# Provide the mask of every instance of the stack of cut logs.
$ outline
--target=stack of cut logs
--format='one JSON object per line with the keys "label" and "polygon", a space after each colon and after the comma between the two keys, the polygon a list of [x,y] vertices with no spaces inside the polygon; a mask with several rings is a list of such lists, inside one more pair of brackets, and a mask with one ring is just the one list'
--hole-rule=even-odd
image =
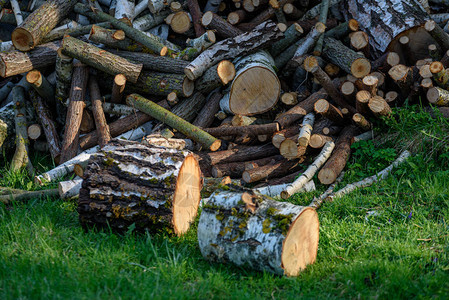
{"label": "stack of cut logs", "polygon": [[[448,1],[434,0],[184,0],[48,0],[0,0],[0,68],[0,147],[11,159],[11,171],[26,168],[39,185],[59,181],[74,172],[78,177],[58,183],[61,198],[79,197],[80,219],[83,225],[106,225],[121,230],[134,223],[138,229],[159,230],[163,228],[181,234],[187,231],[198,210],[201,188],[211,196],[204,206],[198,232],[202,254],[212,259],[227,260],[282,274],[295,275],[315,259],[318,240],[318,221],[314,209],[273,202],[268,196],[288,197],[312,184],[311,178],[318,172],[318,180],[325,185],[334,184],[346,166],[354,140],[372,137],[373,120],[392,117],[392,109],[406,102],[435,105],[445,117],[449,118],[449,7]],[[58,166],[43,174],[35,175],[29,152],[48,152]],[[235,185],[232,192],[212,192],[215,187],[231,182]],[[11,197],[21,199],[27,194],[13,191]]]}

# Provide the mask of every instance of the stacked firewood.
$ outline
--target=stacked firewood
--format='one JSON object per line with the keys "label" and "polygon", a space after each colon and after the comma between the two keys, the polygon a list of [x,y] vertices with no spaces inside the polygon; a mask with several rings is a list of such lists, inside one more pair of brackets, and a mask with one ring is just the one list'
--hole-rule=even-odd
{"label": "stacked firewood", "polygon": [[[78,176],[74,180],[60,182],[59,191],[62,198],[79,196],[80,219],[85,224],[107,224],[120,230],[133,223],[139,228],[170,227],[177,235],[185,232],[196,215],[202,182],[209,189],[235,179],[242,190],[222,197],[212,194],[209,206],[204,207],[216,221],[224,218],[221,212],[229,210],[226,201],[235,201],[241,224],[218,226],[221,236],[234,235],[229,239],[212,239],[202,246],[204,256],[217,256],[217,248],[228,249],[227,243],[243,237],[240,226],[250,220],[243,215],[249,210],[279,224],[275,243],[284,243],[289,224],[297,223],[303,212],[313,238],[306,259],[291,266],[281,252],[260,269],[293,275],[315,259],[317,240],[317,217],[306,208],[281,207],[260,195],[287,197],[313,184],[312,178],[317,171],[321,184],[335,184],[348,161],[353,141],[362,138],[371,138],[373,134],[357,135],[372,130],[374,119],[391,117],[392,108],[405,103],[428,103],[438,106],[443,114],[449,117],[449,13],[442,13],[448,4],[443,1],[411,0],[326,0],[320,1],[298,0],[169,1],[157,0],[21,1],[0,1],[0,22],[11,40],[0,43],[0,132],[0,147],[12,155],[11,170],[25,168],[35,176],[29,154],[32,149],[49,153],[58,167],[34,178],[37,184],[56,181],[73,172]],[[200,222],[199,232],[210,235],[209,223]],[[248,260],[263,254],[249,251]],[[285,210],[284,217],[275,218],[278,210]],[[240,246],[251,248],[258,246],[249,242]],[[269,210],[257,211],[263,202]],[[139,143],[126,142],[122,139],[143,141]],[[290,239],[287,247],[297,248]],[[254,187],[250,192],[242,186]],[[263,221],[264,234],[268,225]],[[239,258],[243,251],[236,249]]]}

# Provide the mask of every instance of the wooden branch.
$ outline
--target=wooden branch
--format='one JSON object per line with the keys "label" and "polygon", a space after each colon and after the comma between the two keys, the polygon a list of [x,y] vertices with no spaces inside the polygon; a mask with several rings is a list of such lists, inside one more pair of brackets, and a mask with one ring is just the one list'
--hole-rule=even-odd
{"label": "wooden branch", "polygon": [[318,178],[322,184],[329,184],[333,183],[344,168],[349,157],[350,153],[350,149],[352,138],[356,134],[358,130],[355,126],[351,125],[344,128],[336,142],[335,150],[330,158],[320,171],[318,175]]}
{"label": "wooden branch", "polygon": [[332,121],[337,124],[341,124],[345,123],[345,120],[341,111],[336,107],[331,104],[326,100],[324,99],[320,99],[315,103],[314,108],[315,112]]}
{"label": "wooden branch", "polygon": [[127,86],[127,90],[148,94],[167,96],[169,93],[174,92],[179,96],[188,97],[192,95],[194,91],[194,82],[188,79],[185,75],[177,74],[173,74],[163,73],[148,71],[142,71],[136,83]]}
{"label": "wooden branch", "polygon": [[228,60],[222,60],[217,64],[209,68],[201,77],[196,80],[195,85],[195,89],[205,94],[209,93],[215,89],[223,86],[229,83],[235,78],[236,74],[236,70],[234,64]]}
{"label": "wooden branch", "polygon": [[364,130],[368,130],[372,129],[372,124],[362,115],[363,114],[357,113],[353,115],[352,119],[356,125],[360,128]]}
{"label": "wooden branch", "polygon": [[60,161],[63,163],[76,156],[79,144],[79,130],[85,105],[84,100],[88,79],[88,66],[78,63],[74,66],[70,96],[70,100],[66,118],[65,135],[62,144]]}
{"label": "wooden branch", "polygon": [[78,177],[77,177],[72,180],[64,181],[58,183],[58,187],[59,197],[64,200],[69,199],[77,198],[79,197],[79,193],[82,185],[83,179]]}
{"label": "wooden branch", "polygon": [[331,201],[344,195],[348,194],[356,189],[370,186],[378,181],[386,178],[392,170],[395,167],[405,162],[409,158],[411,154],[405,149],[400,155],[391,165],[374,175],[366,178],[360,181],[347,185],[341,189],[329,196],[329,198]]}
{"label": "wooden branch", "polygon": [[97,82],[94,77],[91,76],[89,80],[89,91],[91,99],[92,105],[92,110],[94,117],[95,123],[97,130],[97,134],[99,137],[98,145],[102,148],[111,140],[111,136],[109,131],[109,127],[106,121],[106,119],[103,111],[100,90]]}
{"label": "wooden branch", "polygon": [[309,206],[310,207],[314,208],[315,210],[319,209],[326,200],[333,192],[336,186],[343,180],[345,173],[343,170],[337,178],[335,182],[328,186],[328,187],[325,192],[318,197],[314,197]]}
{"label": "wooden branch", "polygon": [[446,90],[438,87],[431,87],[427,92],[426,96],[429,102],[429,103],[434,104],[438,106],[449,106],[449,91]]}
{"label": "wooden branch", "polygon": [[127,105],[134,106],[141,111],[148,114],[153,117],[166,124],[176,129],[188,137],[195,141],[200,143],[204,147],[212,151],[216,151],[221,145],[221,141],[214,138],[214,137],[182,119],[160,106],[136,94],[132,94],[127,97]]}
{"label": "wooden branch", "polygon": [[155,27],[160,24],[164,22],[165,18],[170,14],[170,10],[164,10],[157,14],[153,14],[151,13],[134,20],[133,24],[133,28],[138,30],[145,31]]}
{"label": "wooden branch", "polygon": [[[329,8],[330,0],[323,0],[321,3],[321,8],[319,18],[319,22],[325,24],[327,20],[327,17]],[[317,56],[321,56],[322,49],[324,40],[324,36],[322,34],[318,39],[316,43],[315,47],[313,51],[313,54]]]}
{"label": "wooden branch", "polygon": [[127,80],[132,82],[136,82],[143,67],[143,65],[130,62],[125,59],[89,44],[69,36],[65,36],[63,40],[62,47],[64,54],[71,56],[78,59],[86,64],[96,68],[106,73],[113,75],[122,74],[126,76]]}
{"label": "wooden branch", "polygon": [[286,199],[301,190],[308,181],[311,181],[314,175],[329,158],[335,146],[334,142],[331,141],[326,143],[322,150],[315,160],[306,170],[300,177],[291,184],[281,193],[281,198]]}
{"label": "wooden branch", "polygon": [[443,30],[435,21],[431,20],[427,20],[424,26],[425,30],[430,33],[430,34],[441,47],[443,49],[448,49],[449,47],[449,37],[447,33],[443,31]]}
{"label": "wooden branch", "polygon": [[273,22],[266,22],[256,27],[253,31],[242,34],[233,38],[229,38],[213,45],[201,54],[185,68],[185,73],[190,80],[194,80],[198,78],[211,66],[222,60],[245,55],[251,52],[255,52],[260,48],[266,47],[275,42],[282,37],[282,34]]}
{"label": "wooden branch", "polygon": [[45,36],[49,32],[68,14],[77,1],[73,0],[66,1],[60,0],[50,0],[52,1],[47,1],[26,18],[24,22],[13,31],[11,38],[16,49],[23,51],[28,51],[36,47]]}
{"label": "wooden branch", "polygon": [[392,112],[391,108],[390,107],[386,101],[382,97],[378,96],[373,96],[369,101],[368,106],[375,116],[379,117],[384,116],[389,116]]}
{"label": "wooden branch", "polygon": [[205,33],[205,29],[203,27],[201,23],[202,12],[201,11],[197,0],[187,0],[187,5],[189,10],[192,17],[192,21],[193,23],[196,36],[199,37]]}
{"label": "wooden branch", "polygon": [[53,121],[50,116],[48,108],[45,104],[40,96],[34,91],[30,91],[30,97],[32,101],[38,117],[39,121],[42,125],[43,130],[46,138],[50,153],[53,159],[57,163],[59,163],[60,154],[61,154],[60,142],[56,127]]}
{"label": "wooden branch", "polygon": [[58,189],[49,189],[51,190],[30,191],[23,191],[19,193],[12,193],[5,195],[1,195],[0,198],[0,202],[4,203],[5,204],[10,204],[11,202],[27,200],[35,199],[43,196],[50,197],[59,196]]}
{"label": "wooden branch", "polygon": [[274,57],[278,56],[279,55],[288,47],[293,43],[302,35],[304,31],[302,27],[299,24],[295,23],[288,27],[288,28],[284,33],[284,37],[280,40],[272,45],[270,49],[270,54]]}
{"label": "wooden branch", "polygon": [[219,137],[228,136],[253,135],[261,135],[270,134],[270,135],[279,130],[279,125],[276,123],[271,123],[267,124],[258,125],[238,126],[224,127],[206,128],[202,129],[207,132],[213,136]]}

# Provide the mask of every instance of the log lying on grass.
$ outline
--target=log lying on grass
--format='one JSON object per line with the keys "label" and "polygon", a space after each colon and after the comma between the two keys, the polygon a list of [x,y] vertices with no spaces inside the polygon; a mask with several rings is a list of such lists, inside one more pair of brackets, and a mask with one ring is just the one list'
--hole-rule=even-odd
{"label": "log lying on grass", "polygon": [[120,140],[111,140],[109,144],[104,147],[102,152],[92,157],[84,173],[85,178],[80,193],[78,209],[81,223],[85,226],[97,225],[101,227],[109,226],[119,231],[127,230],[128,226],[135,224],[137,230],[147,230],[151,232],[166,231],[179,235],[186,233],[196,216],[200,201],[201,181],[201,173],[197,161],[190,152],[145,145],[139,143]]}
{"label": "log lying on grass", "polygon": [[296,276],[310,264],[314,263],[317,253],[319,234],[319,223],[316,211],[312,208],[298,206],[288,203],[275,201],[266,196],[257,195],[250,191],[238,192],[221,191],[213,193],[206,205],[204,204],[198,227],[198,237],[199,245],[202,255],[209,260],[221,262],[230,262],[241,266],[246,265],[254,269],[271,272],[279,275]]}

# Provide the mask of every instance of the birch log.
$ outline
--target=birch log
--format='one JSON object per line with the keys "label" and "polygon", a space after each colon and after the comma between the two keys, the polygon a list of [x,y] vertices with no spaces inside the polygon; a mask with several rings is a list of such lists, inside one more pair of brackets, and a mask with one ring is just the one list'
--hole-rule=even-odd
{"label": "birch log", "polygon": [[280,39],[282,35],[276,24],[270,21],[267,21],[255,27],[252,31],[244,33],[233,38],[229,38],[214,44],[202,53],[185,68],[185,73],[189,79],[194,80],[198,78],[211,66],[222,60],[237,57],[243,56],[250,53],[255,52],[259,49],[266,47]]}
{"label": "birch log", "polygon": [[151,232],[166,231],[179,235],[186,233],[196,216],[200,201],[201,181],[201,172],[197,162],[190,152],[152,146],[148,146],[135,142],[112,140],[102,151],[91,158],[84,173],[85,177],[80,193],[78,209],[81,223],[85,226],[97,225],[101,227],[107,226],[119,231],[127,230],[130,225],[134,224],[137,230],[147,230]]}
{"label": "birch log", "polygon": [[271,272],[279,275],[296,276],[310,264],[315,261],[318,247],[319,225],[317,214],[312,208],[298,206],[288,203],[275,201],[266,196],[258,195],[252,192],[222,192],[218,191],[213,194],[203,208],[198,227],[198,239],[201,253],[207,260],[221,262],[230,262],[240,266],[245,265],[257,270]]}
{"label": "birch log", "polygon": [[333,150],[335,146],[334,142],[331,141],[326,143],[322,150],[315,160],[299,178],[292,183],[288,185],[284,191],[282,191],[281,196],[284,200],[288,198],[299,191],[304,187],[307,182],[311,181],[315,174],[328,159],[330,157]]}

